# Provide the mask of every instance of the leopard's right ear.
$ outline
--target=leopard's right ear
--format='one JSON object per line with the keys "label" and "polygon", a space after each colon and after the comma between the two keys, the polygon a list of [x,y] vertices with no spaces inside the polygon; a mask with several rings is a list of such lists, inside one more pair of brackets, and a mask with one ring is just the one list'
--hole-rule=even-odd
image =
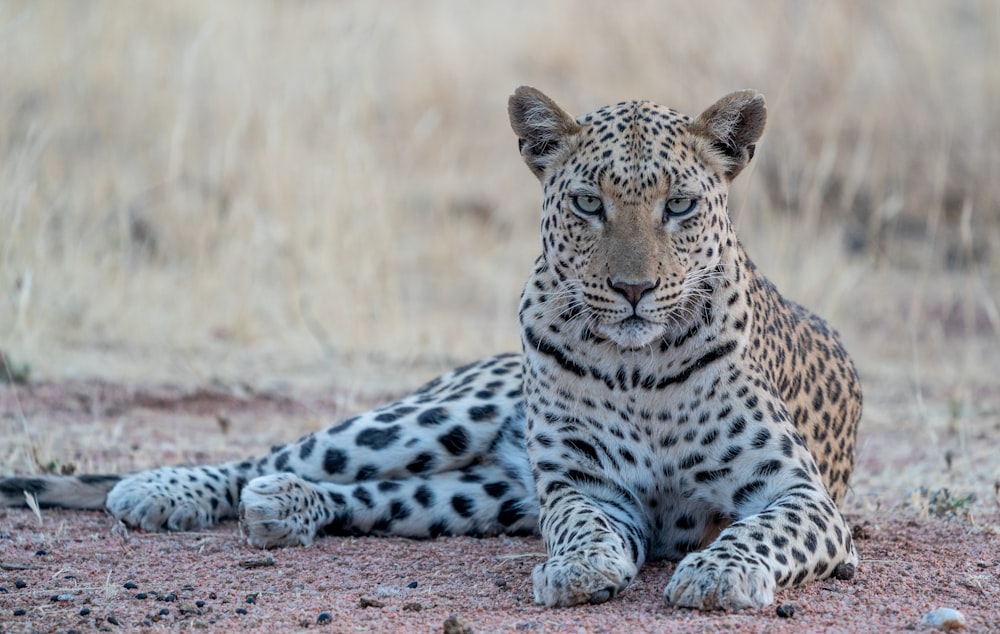
{"label": "leopard's right ear", "polygon": [[560,108],[554,101],[536,89],[528,86],[520,86],[509,99],[508,111],[512,128],[519,140],[519,150],[527,165],[540,180],[547,169],[568,147],[568,140],[581,129],[573,117]]}

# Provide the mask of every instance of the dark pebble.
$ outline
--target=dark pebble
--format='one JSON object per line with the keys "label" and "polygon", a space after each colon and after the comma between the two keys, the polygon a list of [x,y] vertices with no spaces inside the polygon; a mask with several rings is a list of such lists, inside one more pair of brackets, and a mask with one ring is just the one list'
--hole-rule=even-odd
{"label": "dark pebble", "polygon": [[22,579],[19,578],[14,580],[14,584],[16,588],[21,589],[27,586],[26,582]]}
{"label": "dark pebble", "polygon": [[324,612],[319,614],[317,618],[317,624],[324,624],[332,622],[332,616],[329,612]]}
{"label": "dark pebble", "polygon": [[217,597],[216,593],[212,592],[209,594],[209,598],[213,600],[217,599]]}
{"label": "dark pebble", "polygon": [[848,563],[841,563],[836,566],[833,571],[832,576],[839,580],[849,580],[853,578],[855,573],[855,565]]}
{"label": "dark pebble", "polygon": [[9,594],[9,590],[6,588],[2,586],[0,586],[0,594]]}
{"label": "dark pebble", "polygon": [[165,602],[175,602],[177,599],[177,594],[173,593],[162,595],[157,595],[157,600]]}
{"label": "dark pebble", "polygon": [[123,587],[126,589],[136,589],[139,587],[134,582],[128,581],[126,582],[125,582]]}
{"label": "dark pebble", "polygon": [[247,610],[243,608],[238,608],[235,610],[237,614],[245,615],[248,614]]}
{"label": "dark pebble", "polygon": [[26,614],[26,610],[22,608],[18,608],[13,610],[13,615],[16,616],[22,616]]}
{"label": "dark pebble", "polygon": [[194,589],[195,588],[191,585],[185,585],[181,587],[182,592],[183,591],[193,591]]}
{"label": "dark pebble", "polygon": [[165,608],[161,608],[159,611],[159,615],[164,616],[170,615],[169,614],[169,609]]}
{"label": "dark pebble", "polygon": [[44,556],[48,554],[48,551],[44,549],[40,549],[35,552],[36,557],[37,556]]}
{"label": "dark pebble", "polygon": [[245,600],[247,604],[254,604],[256,601],[256,596],[254,595],[247,595]]}
{"label": "dark pebble", "polygon": [[121,624],[116,617],[112,616],[108,616],[106,620],[107,620],[107,622],[113,625],[120,626]]}
{"label": "dark pebble", "polygon": [[83,607],[79,612],[80,617],[81,616],[86,616],[90,614],[91,610],[87,607]]}
{"label": "dark pebble", "polygon": [[778,617],[785,618],[792,618],[795,612],[795,608],[793,604],[786,603],[779,605],[776,609],[776,613]]}
{"label": "dark pebble", "polygon": [[414,581],[413,581],[409,583],[408,582],[407,587],[412,589],[418,587],[418,582]]}
{"label": "dark pebble", "polygon": [[205,606],[205,602],[202,600],[198,600],[195,602],[195,606],[199,608],[203,608]]}
{"label": "dark pebble", "polygon": [[53,602],[69,602],[73,600],[73,595],[68,593],[53,595],[49,598]]}
{"label": "dark pebble", "polygon": [[141,592],[134,595],[134,598],[140,600],[144,600],[148,598],[148,597],[147,593]]}

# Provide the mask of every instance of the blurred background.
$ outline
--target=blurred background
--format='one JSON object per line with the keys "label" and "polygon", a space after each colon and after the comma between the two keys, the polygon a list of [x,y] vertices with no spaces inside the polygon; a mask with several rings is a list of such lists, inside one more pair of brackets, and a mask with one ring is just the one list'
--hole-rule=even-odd
{"label": "blurred background", "polygon": [[924,447],[951,441],[956,456],[974,456],[970,447],[1000,435],[1000,142],[1000,4],[988,0],[837,2],[703,0],[699,2],[564,0],[456,2],[0,1],[0,352],[36,379],[88,377],[135,381],[326,382],[381,393],[402,389],[451,364],[518,347],[515,313],[518,293],[538,249],[539,186],[519,158],[506,115],[506,98],[520,83],[536,86],[578,115],[622,99],[647,98],[694,115],[734,88],[755,87],[767,96],[770,121],[751,168],[739,176],[730,210],[751,256],[786,294],[819,311],[841,330],[862,371],[872,429],[916,429]]}

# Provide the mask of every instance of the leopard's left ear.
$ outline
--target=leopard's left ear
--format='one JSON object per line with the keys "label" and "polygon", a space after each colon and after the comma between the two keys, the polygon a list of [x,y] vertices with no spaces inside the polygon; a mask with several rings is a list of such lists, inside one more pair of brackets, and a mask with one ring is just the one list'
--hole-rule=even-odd
{"label": "leopard's left ear", "polygon": [[563,110],[551,99],[536,89],[528,86],[520,86],[509,99],[508,111],[512,128],[518,138],[519,150],[527,165],[540,180],[548,167],[562,155],[569,144],[569,139],[579,131],[580,127],[572,116]]}
{"label": "leopard's left ear", "polygon": [[722,98],[702,113],[691,125],[691,132],[707,138],[723,164],[726,177],[731,180],[746,166],[754,155],[755,145],[761,136],[766,122],[766,107],[763,95],[753,90],[744,90],[732,93]]}

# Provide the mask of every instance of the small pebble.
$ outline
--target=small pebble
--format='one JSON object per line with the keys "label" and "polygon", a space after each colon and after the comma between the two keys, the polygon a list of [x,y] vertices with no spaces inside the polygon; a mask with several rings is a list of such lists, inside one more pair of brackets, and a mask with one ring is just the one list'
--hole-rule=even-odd
{"label": "small pebble", "polygon": [[128,581],[124,583],[123,587],[126,589],[136,589],[139,587],[134,582]]}
{"label": "small pebble", "polygon": [[455,615],[452,615],[444,621],[443,628],[444,634],[473,634],[473,630],[463,619]]}
{"label": "small pebble", "polygon": [[326,612],[323,612],[318,615],[317,620],[317,624],[324,624],[332,622],[332,617],[330,613]]}
{"label": "small pebble", "polygon": [[173,602],[177,600],[177,595],[174,593],[170,593],[163,595],[157,595],[157,600],[165,602]]}
{"label": "small pebble", "polygon": [[53,595],[50,598],[51,601],[56,602],[68,602],[73,600],[73,595],[68,593]]}
{"label": "small pebble", "polygon": [[776,613],[778,617],[785,618],[792,618],[795,612],[795,608],[793,604],[789,603],[779,605],[776,609]]}
{"label": "small pebble", "polygon": [[247,604],[254,604],[256,601],[256,595],[247,595],[245,600]]}
{"label": "small pebble", "polygon": [[113,625],[120,626],[121,624],[115,616],[108,616],[106,620],[107,620],[107,622]]}
{"label": "small pebble", "polygon": [[134,598],[139,600],[143,600],[148,598],[148,597],[147,593],[141,592],[134,595]]}
{"label": "small pebble", "polygon": [[383,608],[385,604],[383,602],[373,599],[363,597],[359,599],[359,606],[362,608]]}
{"label": "small pebble", "polygon": [[80,609],[79,614],[81,616],[86,616],[90,614],[91,610],[87,607],[84,607]]}
{"label": "small pebble", "polygon": [[195,606],[198,608],[202,608],[205,606],[205,602],[202,600],[199,600],[195,601]]}
{"label": "small pebble", "polygon": [[40,549],[35,552],[36,557],[37,556],[44,556],[48,554],[48,551],[44,549]]}
{"label": "small pebble", "polygon": [[6,588],[2,586],[0,586],[0,594],[9,594],[9,590]]}
{"label": "small pebble", "polygon": [[14,580],[14,584],[16,588],[21,589],[26,587],[27,585],[25,581],[22,579],[18,578]]}
{"label": "small pebble", "polygon": [[217,597],[216,593],[212,592],[209,594],[209,598],[216,601]]}
{"label": "small pebble", "polygon": [[938,608],[929,612],[921,619],[920,626],[924,628],[934,628],[945,631],[956,631],[964,629],[966,625],[966,620],[963,614],[957,610],[952,608]]}
{"label": "small pebble", "polygon": [[407,584],[407,588],[414,589],[418,587],[418,582],[416,581],[411,581],[411,582]]}
{"label": "small pebble", "polygon": [[164,616],[170,615],[169,614],[169,609],[165,608],[161,608],[159,611],[159,615]]}
{"label": "small pebble", "polygon": [[247,610],[243,608],[238,608],[235,610],[237,614],[245,615],[248,614]]}
{"label": "small pebble", "polygon": [[13,610],[13,615],[16,616],[22,616],[26,614],[26,610],[22,608],[18,608]]}

